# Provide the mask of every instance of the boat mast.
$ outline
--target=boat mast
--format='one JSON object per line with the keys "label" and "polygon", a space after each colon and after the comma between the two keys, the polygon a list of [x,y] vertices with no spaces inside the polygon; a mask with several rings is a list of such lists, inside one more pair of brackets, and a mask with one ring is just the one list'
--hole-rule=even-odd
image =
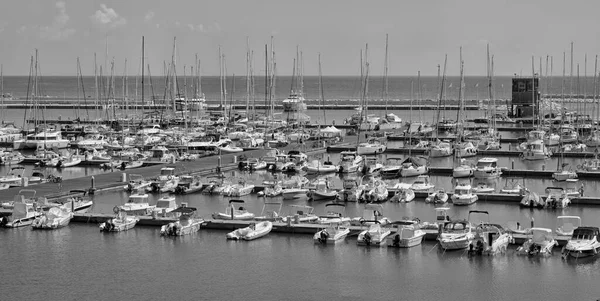
{"label": "boat mast", "polygon": [[[567,53],[563,52],[563,71],[562,75],[561,94],[561,124],[560,122],[561,127],[561,129],[564,124],[564,116],[565,118],[564,109],[565,96],[564,92],[565,80],[566,70],[565,72],[566,66],[566,54]],[[560,137],[559,142],[559,149],[561,152],[561,156],[557,162],[557,170],[562,172],[562,168],[560,166],[563,156],[563,141],[562,137]]]}
{"label": "boat mast", "polygon": [[6,110],[4,107],[4,85],[3,70],[3,66],[4,65],[0,64],[0,94],[1,99],[2,113],[1,117],[2,119],[2,123],[4,123],[5,118],[5,114]]}
{"label": "boat mast", "polygon": [[388,34],[386,34],[385,54],[384,63],[384,89],[385,109],[386,117],[388,113],[388,58]]}
{"label": "boat mast", "polygon": [[[593,102],[597,109],[597,113],[594,119],[597,121],[600,116],[600,106],[596,103],[597,97],[597,70],[598,56],[597,54],[595,58],[594,71],[594,76],[593,80],[594,84],[593,89]],[[593,126],[593,121],[592,124]]]}
{"label": "boat mast", "polygon": [[456,123],[455,130],[458,135],[458,141],[460,141],[460,128],[459,124],[461,123],[461,116],[462,100],[462,96],[463,90],[462,92],[463,68],[462,51],[462,47],[463,46],[459,47],[459,57],[460,63],[459,68],[460,76],[460,80],[458,92],[458,105]]}
{"label": "boat mast", "polygon": [[[587,52],[584,57],[584,75],[583,94],[583,110],[584,114],[587,114],[583,116],[585,117],[588,116],[587,113]],[[587,118],[583,120],[581,121],[584,122],[588,119]]]}
{"label": "boat mast", "polygon": [[247,118],[249,118],[249,113],[250,93],[250,54],[249,41],[249,37],[247,37],[246,50],[247,50],[246,55],[246,110]]}
{"label": "boat mast", "polygon": [[[438,102],[437,116],[436,125],[436,137],[439,137],[439,125],[441,106],[442,100],[444,93],[446,73],[447,63],[447,53],[445,56],[443,74],[441,80],[441,84],[439,84],[440,90],[440,92]],[[439,73],[439,64],[438,66],[438,75]]]}
{"label": "boat mast", "polygon": [[[144,61],[145,55],[145,43],[144,36],[142,36],[142,43],[141,68],[141,105],[142,105],[141,109],[143,113],[144,103],[145,105],[144,94],[144,73],[145,65]],[[143,115],[141,119],[143,122]],[[136,113],[137,111],[137,105],[136,107]]]}
{"label": "boat mast", "polygon": [[321,108],[322,106],[323,110],[323,124],[327,126],[326,112],[324,107],[325,103],[324,90],[322,78],[321,58],[321,54],[319,52],[318,56],[319,66],[319,85],[321,100],[321,106],[318,106]]}

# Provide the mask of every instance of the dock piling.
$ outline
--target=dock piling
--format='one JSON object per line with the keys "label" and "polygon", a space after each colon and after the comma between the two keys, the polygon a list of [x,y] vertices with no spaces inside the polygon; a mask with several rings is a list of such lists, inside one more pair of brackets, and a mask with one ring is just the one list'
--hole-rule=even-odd
{"label": "dock piling", "polygon": [[126,173],[122,173],[122,175],[121,182],[126,183],[127,181],[127,175]]}

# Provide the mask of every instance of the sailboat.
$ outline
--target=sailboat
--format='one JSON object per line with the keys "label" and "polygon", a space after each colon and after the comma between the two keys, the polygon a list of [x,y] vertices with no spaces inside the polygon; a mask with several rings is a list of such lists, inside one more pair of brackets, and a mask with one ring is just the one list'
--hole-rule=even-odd
{"label": "sailboat", "polygon": [[[447,157],[453,154],[453,151],[450,143],[438,140],[434,143],[432,143],[431,148],[427,151],[429,151],[429,158],[443,157]],[[446,73],[447,60],[447,56],[446,54],[444,65],[444,71],[441,82],[441,88],[440,95],[438,101],[437,124],[436,133],[436,137],[439,137],[440,130],[444,130],[446,128],[440,126],[444,123],[440,121],[440,109],[443,97],[444,97]],[[453,123],[453,127],[455,127]]]}
{"label": "sailboat", "polygon": [[[575,171],[569,170],[564,169],[568,164],[564,163],[564,154],[563,141],[561,138],[560,145],[560,156],[557,162],[557,171],[552,174],[553,179],[557,181],[561,181],[574,180],[576,181],[577,175]],[[562,104],[564,107],[564,85],[565,65],[563,62],[563,78],[562,83],[563,81],[562,88],[563,92],[562,97]],[[562,112],[561,117],[561,129],[564,125],[565,112]]]}

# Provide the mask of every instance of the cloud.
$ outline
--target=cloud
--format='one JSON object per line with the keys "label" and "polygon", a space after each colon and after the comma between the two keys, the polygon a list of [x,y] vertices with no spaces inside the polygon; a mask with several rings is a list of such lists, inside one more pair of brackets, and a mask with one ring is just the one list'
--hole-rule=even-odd
{"label": "cloud", "polygon": [[150,12],[147,12],[144,18],[145,21],[148,22],[152,20],[154,18],[155,14],[153,11],[148,11]]}
{"label": "cloud", "polygon": [[103,27],[110,28],[114,28],[125,25],[127,23],[126,19],[122,17],[112,8],[107,7],[105,4],[100,4],[101,9],[97,10],[94,15],[91,16],[92,21],[98,25]]}
{"label": "cloud", "polygon": [[[196,24],[187,24],[187,28],[191,31],[193,32],[208,33],[213,33],[220,32],[221,30],[220,24],[215,22],[216,23],[210,24],[212,25]],[[180,27],[181,24],[177,21],[175,26]]]}
{"label": "cloud", "polygon": [[52,25],[40,27],[40,36],[45,39],[50,40],[62,40],[66,39],[77,31],[73,28],[67,27],[70,18],[66,11],[66,3],[63,1],[58,1],[55,5],[58,12],[53,19]]}
{"label": "cloud", "polygon": [[27,26],[23,25],[19,27],[16,31],[17,34],[21,34],[25,32],[27,30]]}

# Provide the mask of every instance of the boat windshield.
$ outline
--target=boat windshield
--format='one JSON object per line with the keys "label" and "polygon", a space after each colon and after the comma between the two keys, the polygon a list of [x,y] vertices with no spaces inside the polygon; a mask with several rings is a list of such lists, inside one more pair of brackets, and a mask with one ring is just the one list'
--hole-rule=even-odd
{"label": "boat windshield", "polygon": [[444,227],[444,232],[449,233],[456,233],[463,232],[468,229],[467,228],[466,224],[462,223],[447,223]]}
{"label": "boat windshield", "polygon": [[483,168],[484,167],[492,167],[496,165],[496,163],[494,162],[484,162],[480,161],[477,163],[477,167]]}
{"label": "boat windshield", "polygon": [[169,208],[170,206],[170,201],[166,200],[161,200],[157,201],[156,207],[159,208]]}
{"label": "boat windshield", "polygon": [[589,229],[577,229],[573,232],[572,239],[579,240],[589,240],[593,238],[595,234],[593,230]]}
{"label": "boat windshield", "polygon": [[172,169],[162,169],[161,171],[161,175],[172,175],[174,174],[174,170]]}
{"label": "boat windshield", "polygon": [[461,195],[466,195],[470,193],[469,189],[463,188],[456,188],[455,191],[456,194]]}

